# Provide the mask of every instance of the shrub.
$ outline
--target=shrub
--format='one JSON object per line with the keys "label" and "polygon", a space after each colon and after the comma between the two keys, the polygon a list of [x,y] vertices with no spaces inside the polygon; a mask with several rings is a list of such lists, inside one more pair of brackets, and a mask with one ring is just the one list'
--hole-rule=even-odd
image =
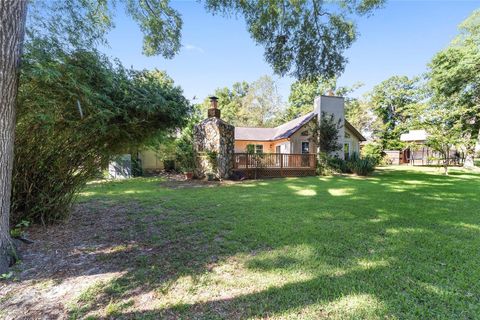
{"label": "shrub", "polygon": [[383,152],[381,144],[376,142],[370,142],[366,144],[362,147],[361,153],[361,157],[364,158],[369,158],[375,160],[376,164],[380,164],[385,162],[385,153]]}
{"label": "shrub", "polygon": [[141,71],[127,70],[118,64],[113,65],[105,56],[93,51],[65,51],[43,42],[27,44],[24,56],[19,90],[13,177],[11,221],[13,225],[23,220],[48,224],[64,219],[68,214],[76,193],[90,180],[98,176],[101,169],[106,167],[111,157],[133,149],[159,131],[170,131],[174,128],[182,125],[189,110],[188,101],[183,97],[181,89],[173,85],[173,81],[160,71]]}
{"label": "shrub", "polygon": [[349,173],[349,169],[347,165],[346,161],[343,160],[337,157],[333,157],[324,153],[320,153],[318,157],[317,170],[317,174],[322,175],[330,175],[338,173]]}
{"label": "shrub", "polygon": [[317,170],[317,174],[322,175],[329,175],[337,173],[354,173],[358,175],[364,176],[368,175],[374,171],[376,164],[376,160],[370,157],[361,158],[355,155],[349,160],[344,160],[337,157],[334,157],[321,153],[318,158]]}
{"label": "shrub", "polygon": [[376,159],[368,157],[363,158],[355,157],[351,157],[353,158],[347,161],[347,166],[349,167],[350,171],[358,175],[364,176],[368,175],[374,171],[376,163]]}

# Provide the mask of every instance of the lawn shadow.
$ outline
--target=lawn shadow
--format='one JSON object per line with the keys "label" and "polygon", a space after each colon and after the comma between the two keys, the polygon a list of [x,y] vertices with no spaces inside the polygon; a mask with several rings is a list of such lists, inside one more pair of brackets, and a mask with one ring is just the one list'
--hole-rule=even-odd
{"label": "lawn shadow", "polygon": [[[216,188],[171,190],[159,187],[153,179],[144,184],[137,181],[87,189],[64,235],[59,227],[50,230],[50,245],[55,245],[55,237],[65,239],[65,257],[73,262],[64,266],[69,270],[54,269],[50,272],[24,273],[22,280],[52,279],[60,283],[68,278],[112,272],[120,274],[114,279],[91,287],[76,300],[78,306],[71,311],[71,316],[78,317],[94,313],[110,318],[194,319],[199,318],[245,319],[253,317],[276,317],[292,312],[300,319],[304,309],[317,316],[342,318],[417,317],[472,317],[479,312],[478,284],[471,285],[471,279],[478,279],[480,217],[475,210],[480,207],[478,174],[464,172],[447,177],[415,171],[386,169],[369,178],[356,177],[300,178],[266,180]],[[217,268],[229,263],[232,257],[240,261],[238,267],[250,275],[287,277],[288,281],[270,284],[262,289],[184,303],[148,304],[144,311],[136,311],[128,301],[150,292],[159,297],[171,291],[184,278],[200,283]],[[112,301],[117,304],[117,309],[106,315],[104,311],[112,305]],[[300,270],[302,275],[296,279],[295,274]]]}

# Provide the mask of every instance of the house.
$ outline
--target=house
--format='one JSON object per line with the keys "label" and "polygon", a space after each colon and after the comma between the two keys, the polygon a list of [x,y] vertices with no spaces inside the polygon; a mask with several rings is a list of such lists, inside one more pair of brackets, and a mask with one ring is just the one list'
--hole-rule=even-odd
{"label": "house", "polygon": [[366,140],[361,133],[357,130],[345,119],[344,112],[344,98],[335,96],[320,96],[315,99],[314,106],[312,112],[273,128],[262,128],[240,127],[235,127],[235,153],[265,153],[288,154],[317,154],[317,147],[311,138],[311,134],[309,130],[309,124],[313,121],[319,121],[322,114],[333,114],[336,121],[340,121],[341,127],[339,130],[339,142],[343,148],[336,155],[343,159],[347,159],[355,154],[359,154],[361,142]]}
{"label": "house", "polygon": [[[411,130],[408,132],[401,135],[400,140],[408,145],[404,150],[400,151],[399,159],[399,163],[409,163],[413,165],[435,165],[443,163],[443,156],[438,152],[429,147],[427,141],[429,135],[427,131],[423,129]],[[450,162],[453,164],[459,164],[462,160],[460,156],[460,153],[456,148],[452,148],[448,157]]]}

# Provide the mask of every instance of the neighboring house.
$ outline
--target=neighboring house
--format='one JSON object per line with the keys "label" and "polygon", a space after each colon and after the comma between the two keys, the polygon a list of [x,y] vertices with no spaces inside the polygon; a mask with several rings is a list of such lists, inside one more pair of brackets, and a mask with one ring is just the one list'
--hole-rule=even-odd
{"label": "neighboring house", "polygon": [[309,130],[309,124],[313,121],[319,121],[322,114],[334,114],[336,122],[340,120],[341,126],[339,130],[339,142],[343,148],[336,154],[341,158],[348,158],[355,154],[359,154],[360,146],[360,142],[366,140],[361,133],[352,126],[344,117],[344,100],[342,97],[330,96],[321,96],[316,98],[314,105],[313,111],[309,113],[274,128],[261,128],[239,127],[235,127],[235,153],[246,153],[249,149],[257,153],[309,154],[317,154],[317,147],[311,138],[311,134]]}
{"label": "neighboring house", "polygon": [[[427,146],[428,134],[426,130],[421,129],[419,130],[411,130],[407,133],[405,133],[400,136],[400,140],[408,145],[406,149],[400,151],[399,163],[409,163],[413,165],[424,165],[439,164],[443,161],[440,153]],[[450,162],[458,164],[461,160],[460,153],[455,147],[450,150],[449,158]]]}

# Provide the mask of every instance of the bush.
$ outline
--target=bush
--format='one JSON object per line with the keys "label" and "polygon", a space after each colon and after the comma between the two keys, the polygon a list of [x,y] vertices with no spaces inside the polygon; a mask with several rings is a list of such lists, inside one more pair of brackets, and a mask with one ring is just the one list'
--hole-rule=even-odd
{"label": "bush", "polygon": [[317,174],[322,175],[329,175],[339,173],[354,173],[358,175],[364,176],[368,175],[374,171],[376,165],[376,161],[374,158],[368,157],[361,158],[354,155],[350,160],[344,160],[337,157],[333,157],[323,153],[318,156]]}
{"label": "bush", "polygon": [[125,70],[120,64],[112,64],[105,56],[93,51],[64,51],[45,42],[27,43],[23,60],[18,99],[11,214],[12,226],[23,220],[44,224],[56,222],[66,217],[76,194],[88,181],[98,176],[102,168],[106,168],[111,157],[133,149],[159,131],[170,131],[174,128],[182,125],[189,110],[188,101],[183,97],[181,89],[173,85],[173,81],[162,72]]}
{"label": "bush", "polygon": [[353,158],[347,161],[347,166],[349,167],[350,171],[358,175],[365,176],[370,174],[374,171],[376,164],[376,160],[373,158],[367,157],[363,158],[355,157],[351,157]]}
{"label": "bush", "polygon": [[362,147],[361,154],[362,158],[369,158],[375,160],[376,164],[380,164],[385,162],[385,153],[383,152],[381,144],[376,142],[369,142]]}

